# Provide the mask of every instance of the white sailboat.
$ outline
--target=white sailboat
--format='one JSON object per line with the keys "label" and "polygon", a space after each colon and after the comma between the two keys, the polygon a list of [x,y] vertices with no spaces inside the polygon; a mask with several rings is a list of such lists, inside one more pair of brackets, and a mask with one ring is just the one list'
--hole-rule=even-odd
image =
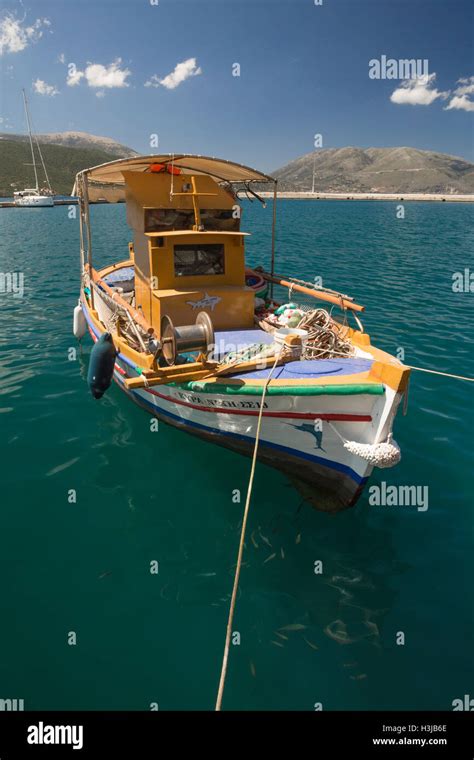
{"label": "white sailboat", "polygon": [[50,207],[54,206],[54,201],[53,194],[39,143],[36,137],[34,137],[45,178],[46,183],[46,187],[39,188],[38,174],[32,134],[31,124],[25,90],[22,90],[29,137],[35,180],[35,187],[14,192],[14,202],[16,206],[25,207]]}

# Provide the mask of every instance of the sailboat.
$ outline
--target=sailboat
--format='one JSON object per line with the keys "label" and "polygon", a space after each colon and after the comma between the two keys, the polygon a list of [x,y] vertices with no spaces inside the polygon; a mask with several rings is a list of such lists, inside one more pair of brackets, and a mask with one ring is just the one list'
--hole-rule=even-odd
{"label": "sailboat", "polygon": [[54,206],[54,201],[53,194],[41,150],[41,148],[35,135],[34,138],[45,178],[46,186],[40,189],[39,184],[37,166],[34,148],[30,117],[25,90],[22,90],[26,118],[28,129],[29,139],[32,158],[32,163],[35,179],[35,187],[14,192],[14,202],[16,206],[25,207],[50,207]]}
{"label": "sailboat", "polygon": [[[275,240],[277,181],[257,170],[222,159],[186,154],[163,154],[122,159],[79,172],[73,193],[79,197],[81,282],[79,302],[74,311],[74,333],[80,340],[88,329],[95,344],[91,353],[88,382],[93,396],[99,400],[114,380],[127,397],[158,419],[209,442],[252,456],[258,442],[258,460],[284,472],[317,509],[334,513],[355,505],[374,468],[396,466],[401,452],[391,435],[400,400],[406,400],[410,368],[373,344],[359,317],[365,308],[348,295],[315,284],[309,275],[304,280],[275,274]],[[127,220],[133,235],[127,251],[107,266],[94,268],[89,203],[102,196],[116,201],[119,193],[126,200]],[[270,272],[262,267],[249,269],[243,252],[247,235],[240,227],[241,196],[262,201],[257,190],[262,183],[274,183]],[[286,301],[276,300],[275,285],[286,295]],[[214,459],[210,451],[207,478],[211,477]]]}

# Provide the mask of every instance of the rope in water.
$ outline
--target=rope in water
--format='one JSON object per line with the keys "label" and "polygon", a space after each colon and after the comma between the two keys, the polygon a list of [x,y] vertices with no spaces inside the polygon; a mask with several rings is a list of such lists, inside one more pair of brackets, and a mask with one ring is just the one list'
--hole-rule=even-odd
{"label": "rope in water", "polygon": [[266,392],[277,363],[281,355],[277,355],[266,380],[262,393],[256,431],[254,448],[251,468],[243,517],[236,569],[227,626],[224,652],[215,711],[220,711],[221,707],[226,677],[233,619],[234,615],[242,561],[245,535],[256,464],[263,410]]}
{"label": "rope in water", "polygon": [[407,365],[410,369],[424,372],[438,375],[446,377],[474,382],[474,378],[467,377],[434,370]]}

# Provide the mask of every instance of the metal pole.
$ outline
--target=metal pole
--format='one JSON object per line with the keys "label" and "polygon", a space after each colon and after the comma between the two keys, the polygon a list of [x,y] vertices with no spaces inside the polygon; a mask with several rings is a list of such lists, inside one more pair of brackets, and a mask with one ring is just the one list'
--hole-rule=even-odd
{"label": "metal pole", "polygon": [[[276,222],[276,212],[277,190],[277,179],[274,182],[273,207],[272,234],[271,261],[271,273],[274,277],[275,263],[275,244]],[[270,297],[273,301],[273,281],[270,286]]]}
{"label": "metal pole", "polygon": [[39,191],[39,186],[35,159],[33,143],[32,136],[31,126],[29,114],[27,102],[25,90],[22,89],[24,104],[25,111],[28,129],[29,135],[29,139],[32,156],[33,165],[35,177],[36,185],[36,190]]}
{"label": "metal pole", "polygon": [[94,308],[94,294],[92,272],[92,250],[91,237],[90,214],[88,188],[88,181],[87,174],[83,173],[82,177],[83,189],[84,212],[87,240],[87,248],[90,283],[90,287],[91,307]]}
{"label": "metal pole", "polygon": [[82,192],[82,179],[80,175],[77,175],[76,178],[75,187],[77,191],[78,200],[79,218],[80,252],[80,259],[81,281],[81,290],[84,272],[85,255],[84,250],[83,218],[84,209],[83,205]]}

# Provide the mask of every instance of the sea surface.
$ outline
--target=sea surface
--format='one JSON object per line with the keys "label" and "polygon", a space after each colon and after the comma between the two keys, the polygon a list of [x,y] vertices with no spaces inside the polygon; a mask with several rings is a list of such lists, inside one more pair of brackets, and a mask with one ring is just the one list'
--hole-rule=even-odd
{"label": "sea surface", "polygon": [[[66,206],[49,209],[0,209],[0,272],[24,274],[24,295],[0,292],[0,565],[1,569],[0,698],[25,699],[25,709],[151,709],[213,709],[217,690],[243,505],[232,502],[234,488],[246,492],[251,461],[163,425],[151,433],[150,418],[114,385],[100,402],[93,399],[85,382],[91,341],[86,336],[81,350],[72,335],[72,315],[79,291],[78,224]],[[429,507],[370,505],[368,488],[356,508],[332,517],[310,508],[283,475],[261,464],[257,468],[234,630],[240,634],[231,650],[223,709],[315,710],[418,709],[451,709],[453,700],[473,693],[473,548],[473,385],[467,382],[416,372],[412,376],[407,415],[396,418],[395,433],[403,458],[396,469],[375,471],[370,484],[427,486]],[[473,292],[452,292],[453,274],[473,266],[473,206],[460,204],[406,203],[404,219],[397,218],[397,204],[388,202],[282,201],[279,205],[276,272],[308,279],[321,275],[324,285],[349,293],[366,306],[364,323],[375,344],[393,353],[403,348],[406,363],[474,377]],[[126,258],[129,237],[124,205],[92,207],[94,259],[96,266]],[[271,209],[246,203],[242,227],[253,232],[247,246],[249,264],[270,266]],[[314,573],[316,561],[322,561],[322,574]]]}

